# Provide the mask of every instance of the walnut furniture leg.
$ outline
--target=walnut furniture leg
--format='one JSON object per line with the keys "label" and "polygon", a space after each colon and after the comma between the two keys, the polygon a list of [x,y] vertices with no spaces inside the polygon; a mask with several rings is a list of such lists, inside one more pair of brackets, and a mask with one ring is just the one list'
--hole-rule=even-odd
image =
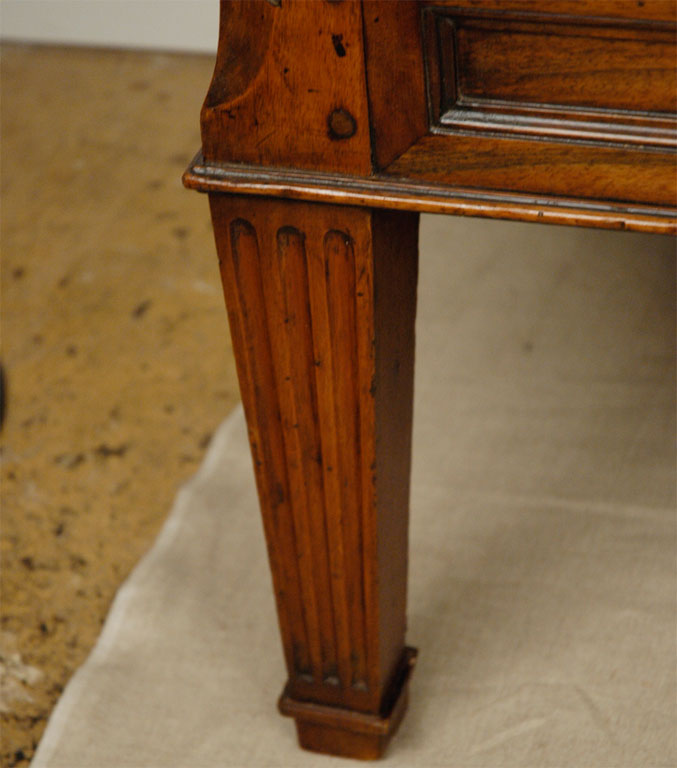
{"label": "walnut furniture leg", "polygon": [[416,653],[404,645],[417,259],[418,214],[211,193],[210,202],[221,273],[245,410],[289,679],[278,704],[282,712],[295,718],[299,740],[306,749],[366,759],[379,757],[406,709],[408,678]]}
{"label": "walnut furniture leg", "polygon": [[411,414],[418,212],[429,212],[662,233],[677,233],[675,0],[594,0],[246,0],[222,0],[215,71],[200,116],[202,147],[184,176],[185,185],[210,194],[218,251],[251,443],[289,679],[279,706],[295,718],[302,746],[354,757],[378,757],[403,715],[413,652],[404,646]]}

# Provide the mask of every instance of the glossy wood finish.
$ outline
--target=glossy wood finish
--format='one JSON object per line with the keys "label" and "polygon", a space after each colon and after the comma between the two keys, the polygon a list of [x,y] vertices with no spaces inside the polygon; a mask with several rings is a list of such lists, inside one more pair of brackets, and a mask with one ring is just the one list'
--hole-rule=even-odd
{"label": "glossy wood finish", "polygon": [[[501,18],[499,22],[485,18],[459,17],[457,30],[459,90],[466,100],[492,100],[572,107],[587,107],[612,111],[640,111],[657,114],[675,112],[675,40],[671,30],[658,25],[630,27],[623,25],[608,27],[590,23],[575,24],[527,21]],[[444,22],[448,25],[453,17],[446,16]]]}
{"label": "glossy wood finish", "polygon": [[[677,226],[677,176],[675,166],[674,71],[670,51],[674,46],[675,3],[654,0],[638,3],[621,0],[465,0],[416,2],[379,0],[272,4],[256,0],[245,3],[222,2],[221,39],[214,76],[202,115],[203,155],[186,176],[186,183],[197,189],[231,191],[362,205],[673,233]],[[464,56],[455,49],[456,26],[469,33]],[[535,53],[549,51],[554,40],[559,45],[557,62],[543,62]],[[523,45],[513,46],[515,34],[532,45],[530,58],[522,55]],[[657,66],[646,71],[653,57]]]}
{"label": "glossy wood finish", "polygon": [[675,156],[673,152],[643,151],[640,163],[636,151],[625,146],[592,146],[582,143],[531,141],[520,138],[499,138],[483,136],[445,136],[432,134],[423,138],[388,167],[387,174],[431,183],[439,186],[464,187],[546,195],[555,198],[577,197],[581,202],[586,200],[651,205],[674,209],[677,181],[675,173]]}
{"label": "glossy wood finish", "polygon": [[301,746],[317,751],[362,758],[379,757],[403,716],[415,652],[405,646],[406,569],[418,210],[663,233],[677,230],[674,41],[674,0],[351,0],[222,0],[219,49],[213,78],[202,112],[202,149],[183,178],[187,186],[209,193],[221,271],[248,426],[289,680],[278,705],[295,719]]}
{"label": "glossy wood finish", "polygon": [[[340,749],[340,733],[357,722],[363,756],[377,756],[403,713],[412,654],[404,645],[411,418],[418,214],[211,195],[210,201],[228,314],[249,431],[289,678],[281,709],[297,718],[301,742],[318,746],[317,732],[326,726],[332,753]],[[323,705],[324,720],[303,702]],[[346,708],[354,713],[344,722]]]}
{"label": "glossy wood finish", "polygon": [[315,0],[296,0],[276,6],[262,0],[221,2],[219,45],[214,75],[201,115],[203,153],[208,160],[231,161],[331,171],[339,169],[349,173],[368,174],[371,168],[371,153],[366,85],[364,77],[364,52],[361,5],[356,2],[319,2]]}
{"label": "glossy wood finish", "polygon": [[364,0],[363,13],[365,41],[365,73],[368,89],[372,146],[374,170],[385,168],[427,131],[426,92],[421,30],[421,12],[418,4],[409,0]]}
{"label": "glossy wood finish", "polygon": [[530,15],[505,14],[494,18],[457,9],[445,13],[430,9],[425,14],[430,101],[434,122],[439,128],[507,133],[673,147],[675,143],[675,102],[677,98],[677,73],[674,65],[677,55],[674,33],[669,24],[657,23],[631,25],[626,22],[603,25],[592,20],[579,19],[572,23],[565,17],[535,22]]}
{"label": "glossy wood finish", "polygon": [[677,234],[677,220],[674,208],[578,199],[574,197],[558,197],[520,193],[497,192],[469,187],[453,187],[381,174],[364,179],[337,173],[329,174],[206,162],[199,153],[183,177],[186,187],[207,192],[233,193],[389,209],[549,223],[565,225],[627,230],[666,234]]}
{"label": "glossy wood finish", "polygon": [[677,199],[675,152],[677,145],[677,87],[675,33],[675,5],[648,2],[639,4],[606,2],[586,3],[509,1],[504,3],[461,0],[454,2],[427,2],[420,5],[423,18],[423,53],[426,62],[429,130],[383,170],[386,174],[445,187],[473,187],[482,190],[524,192],[556,198],[576,197],[582,200],[637,203],[673,208]]}
{"label": "glossy wood finish", "polygon": [[634,22],[641,21],[675,23],[677,16],[677,8],[672,0],[425,0],[425,7],[437,7],[445,9],[458,9],[483,13],[529,13],[533,18],[550,19],[554,17],[568,17],[588,20],[593,18],[605,20]]}

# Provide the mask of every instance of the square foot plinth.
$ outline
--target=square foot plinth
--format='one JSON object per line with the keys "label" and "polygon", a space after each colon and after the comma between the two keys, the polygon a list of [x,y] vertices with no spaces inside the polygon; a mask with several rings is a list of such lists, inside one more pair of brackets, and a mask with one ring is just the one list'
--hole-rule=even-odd
{"label": "square foot plinth", "polygon": [[279,708],[283,715],[294,717],[300,746],[311,751],[356,759],[373,760],[382,756],[390,740],[396,732],[405,714],[408,700],[408,684],[417,656],[417,649],[405,648],[404,661],[385,711],[376,715],[307,701],[299,701],[289,696],[286,689],[279,700]]}

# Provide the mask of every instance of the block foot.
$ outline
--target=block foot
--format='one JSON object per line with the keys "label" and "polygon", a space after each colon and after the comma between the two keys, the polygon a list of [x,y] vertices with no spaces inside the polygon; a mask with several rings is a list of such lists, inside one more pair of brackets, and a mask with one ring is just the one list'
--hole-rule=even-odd
{"label": "block foot", "polygon": [[403,719],[408,701],[408,684],[417,656],[416,649],[406,647],[399,673],[393,683],[392,694],[387,698],[383,713],[371,714],[312,702],[293,699],[285,689],[279,701],[279,708],[282,714],[295,718],[299,743],[302,748],[316,752],[357,759],[372,760],[380,758]]}

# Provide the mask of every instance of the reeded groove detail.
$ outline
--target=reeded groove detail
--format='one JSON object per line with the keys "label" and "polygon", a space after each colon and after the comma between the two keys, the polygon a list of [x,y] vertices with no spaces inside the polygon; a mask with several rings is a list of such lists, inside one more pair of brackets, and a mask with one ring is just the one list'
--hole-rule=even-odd
{"label": "reeded groove detail", "polygon": [[[356,294],[356,259],[353,239],[343,231],[331,230],[307,249],[306,235],[293,225],[257,233],[250,222],[237,218],[229,225],[235,306],[230,315],[234,332],[240,335],[247,380],[254,382],[250,431],[254,461],[264,474],[259,484],[267,532],[286,543],[282,550],[295,556],[279,557],[272,565],[281,600],[285,600],[280,622],[287,637],[288,664],[300,681],[368,692],[364,556],[361,436],[362,423]],[[267,400],[257,382],[274,382]]]}
{"label": "reeded groove detail", "polygon": [[271,339],[265,329],[265,323],[269,310],[264,297],[258,237],[251,223],[243,219],[235,219],[230,226],[231,262],[224,265],[227,272],[225,283],[230,280],[229,316],[233,337],[240,337],[233,345],[240,354],[239,366],[254,391],[243,388],[243,398],[249,414],[249,431],[267,540],[280,542],[284,546],[268,549],[276,588],[281,630],[285,641],[285,653],[288,665],[302,674],[311,674],[312,662],[309,656],[310,640],[302,598],[304,594],[304,581],[298,561],[290,554],[297,551],[299,540],[291,507],[283,438],[279,428],[280,416],[278,399],[273,392],[264,389],[256,383],[273,380]]}
{"label": "reeded groove detail", "polygon": [[[288,674],[285,707],[308,702],[385,721],[393,701],[407,705],[400,671],[404,652],[408,442],[411,422],[409,368],[411,359],[415,277],[416,225],[404,215],[342,207],[214,195],[210,197],[222,277],[258,489]],[[304,708],[300,719],[313,718]]]}
{"label": "reeded groove detail", "polygon": [[336,632],[337,658],[336,670],[328,679],[337,678],[341,687],[348,687],[363,674],[363,662],[360,657],[362,626],[351,620],[351,608],[362,589],[361,573],[350,570],[358,543],[354,528],[359,525],[359,511],[350,496],[355,476],[348,475],[356,460],[354,434],[344,432],[346,425],[339,419],[339,413],[356,413],[359,407],[353,388],[355,320],[337,302],[338,295],[343,291],[350,295],[351,287],[345,276],[353,270],[353,250],[346,235],[340,235],[340,250],[333,254],[330,245],[335,236],[329,232],[320,248],[318,243],[307,253],[313,340],[314,378],[317,393],[319,430],[321,439],[323,505],[329,539],[328,556]]}
{"label": "reeded groove detail", "polygon": [[324,368],[318,367],[316,377],[325,379],[322,385],[332,391],[333,396],[326,401],[332,403],[334,414],[325,414],[329,439],[334,440],[332,465],[325,468],[332,475],[327,481],[333,495],[333,503],[326,505],[336,513],[337,538],[341,546],[339,569],[341,575],[347,621],[345,644],[349,647],[341,678],[342,685],[366,690],[365,626],[364,619],[364,576],[361,565],[362,553],[362,508],[360,470],[360,402],[358,384],[357,343],[357,326],[355,306],[355,248],[351,237],[343,231],[329,230],[323,240],[324,289],[329,335]]}
{"label": "reeded groove detail", "polygon": [[321,455],[321,442],[317,427],[317,395],[314,383],[313,350],[304,234],[294,227],[285,226],[277,230],[274,247],[261,257],[266,299],[270,308],[268,329],[270,334],[289,478],[291,507],[298,533],[297,555],[302,581],[304,607],[309,634],[313,679],[319,683],[336,672],[336,643],[333,600],[331,596],[327,538],[322,489],[322,471],[318,459]]}

